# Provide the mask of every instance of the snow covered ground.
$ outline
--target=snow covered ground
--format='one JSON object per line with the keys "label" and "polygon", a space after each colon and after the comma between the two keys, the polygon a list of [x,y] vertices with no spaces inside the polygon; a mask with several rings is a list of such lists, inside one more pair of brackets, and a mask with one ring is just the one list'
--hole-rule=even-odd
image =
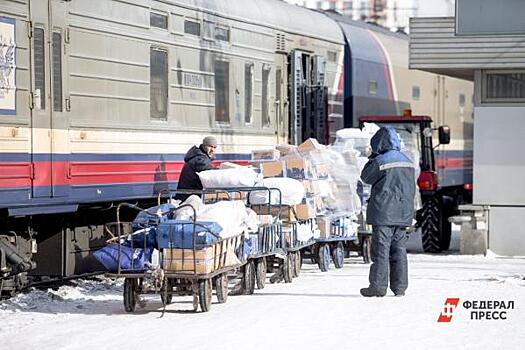
{"label": "snow covered ground", "polygon": [[[215,297],[210,313],[191,313],[191,298],[175,298],[175,304],[169,305],[166,314],[161,318],[161,298],[148,299],[146,306],[134,314],[126,314],[122,304],[122,282],[113,283],[110,279],[82,280],[55,290],[40,291],[35,290],[0,304],[0,348],[12,350],[21,349],[274,349],[423,349],[427,348],[448,349],[523,349],[525,345],[525,259],[475,256],[445,255],[430,255],[414,253],[409,255],[410,285],[405,298],[397,298],[390,293],[384,298],[364,298],[359,295],[359,289],[367,284],[368,266],[357,257],[348,258],[343,269],[321,273],[315,265],[305,264],[300,276],[290,284],[269,284],[251,296],[230,296],[226,304],[217,304]],[[463,301],[514,301],[514,309],[507,310],[507,320],[470,320],[470,310],[463,308]],[[450,323],[438,323],[437,319],[443,309],[446,298],[460,298]]]}

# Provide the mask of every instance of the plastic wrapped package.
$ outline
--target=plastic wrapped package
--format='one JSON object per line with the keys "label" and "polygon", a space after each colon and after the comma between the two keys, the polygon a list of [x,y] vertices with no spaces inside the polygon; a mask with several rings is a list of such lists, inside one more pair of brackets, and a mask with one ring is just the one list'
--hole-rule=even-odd
{"label": "plastic wrapped package", "polygon": [[218,188],[249,187],[254,186],[258,179],[258,174],[253,169],[246,167],[239,167],[241,168],[223,169],[216,169],[204,171],[197,173],[204,188]]}
{"label": "plastic wrapped package", "polygon": [[[250,204],[258,205],[263,204],[269,204],[270,199],[267,197],[271,196],[271,204],[294,205],[301,203],[305,195],[305,190],[302,183],[299,181],[291,178],[275,177],[267,178],[260,181],[256,184],[256,187],[274,188],[279,190],[271,190],[271,194],[266,190],[261,190],[251,191],[249,198]],[[279,196],[279,191],[280,189],[281,196]]]}

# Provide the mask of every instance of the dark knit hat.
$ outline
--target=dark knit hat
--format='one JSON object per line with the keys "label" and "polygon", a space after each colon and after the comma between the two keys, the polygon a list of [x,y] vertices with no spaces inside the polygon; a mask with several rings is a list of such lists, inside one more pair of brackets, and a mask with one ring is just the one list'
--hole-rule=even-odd
{"label": "dark knit hat", "polygon": [[211,136],[208,136],[204,138],[202,142],[202,145],[207,146],[217,146],[217,141],[215,137]]}

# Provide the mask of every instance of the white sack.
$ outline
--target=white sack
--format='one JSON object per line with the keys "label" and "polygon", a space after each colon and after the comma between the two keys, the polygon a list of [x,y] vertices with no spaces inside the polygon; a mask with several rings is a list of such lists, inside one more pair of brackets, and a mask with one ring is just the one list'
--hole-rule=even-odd
{"label": "white sack", "polygon": [[[264,187],[278,189],[278,190],[271,190],[271,204],[279,205],[279,190],[281,191],[281,205],[293,205],[300,204],[305,195],[305,192],[303,184],[297,180],[289,178],[274,177],[272,178],[266,178],[260,181],[256,185],[256,187]],[[265,190],[259,190],[257,191],[251,191],[249,199],[250,204],[269,204],[269,191]]]}
{"label": "white sack", "polygon": [[[195,210],[195,212],[198,212],[199,210],[203,205],[202,198],[196,195],[191,195],[183,202],[180,204],[183,205],[188,204],[192,206]],[[175,219],[180,220],[190,220],[193,218],[194,212],[191,208],[187,207],[185,207],[175,212]]]}
{"label": "white sack", "polygon": [[240,234],[246,229],[249,219],[246,208],[243,201],[234,200],[236,201],[220,201],[216,203],[202,206],[197,214],[197,221],[210,221],[218,223],[223,229],[220,234],[221,238],[226,238]]}
{"label": "white sack", "polygon": [[197,173],[204,188],[238,187],[252,187],[256,183],[258,175],[253,169],[246,167],[239,167],[241,168],[223,169],[216,169],[204,171]]}

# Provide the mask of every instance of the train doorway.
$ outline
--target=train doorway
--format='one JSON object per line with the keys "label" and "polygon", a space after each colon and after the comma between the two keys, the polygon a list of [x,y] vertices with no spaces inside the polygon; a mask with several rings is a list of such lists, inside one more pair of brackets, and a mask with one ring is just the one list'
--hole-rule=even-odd
{"label": "train doorway", "polygon": [[290,96],[291,104],[289,132],[289,142],[292,144],[299,144],[309,138],[315,138],[322,143],[328,143],[327,97],[328,89],[325,85],[326,60],[323,56],[315,55],[295,50],[290,57]]}
{"label": "train doorway", "polygon": [[58,0],[50,0],[46,1],[29,1],[30,24],[30,63],[31,83],[30,87],[31,105],[31,129],[32,179],[32,198],[63,196],[67,194],[65,183],[67,167],[66,156],[66,150],[60,149],[67,146],[67,128],[65,116],[66,109],[64,96],[63,75],[64,58],[65,52],[64,48],[66,23],[65,19],[66,9],[66,3]]}

